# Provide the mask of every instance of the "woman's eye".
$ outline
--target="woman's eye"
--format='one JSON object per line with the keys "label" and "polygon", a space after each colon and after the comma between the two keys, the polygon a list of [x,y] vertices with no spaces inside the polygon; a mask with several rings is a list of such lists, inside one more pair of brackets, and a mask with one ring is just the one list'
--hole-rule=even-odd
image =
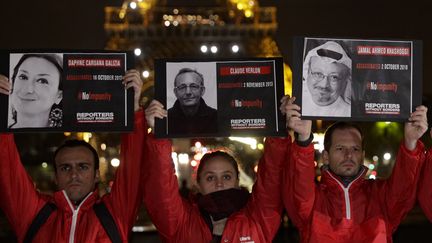
{"label": "woman's eye", "polygon": [[44,78],[40,78],[36,81],[39,83],[46,84],[48,84],[48,80]]}
{"label": "woman's eye", "polygon": [[28,79],[27,75],[21,74],[17,77],[21,80],[28,80]]}
{"label": "woman's eye", "polygon": [[224,175],[223,179],[224,177],[224,180],[230,180],[231,178],[231,176],[229,175]]}
{"label": "woman's eye", "polygon": [[210,176],[205,179],[208,181],[213,181],[214,180],[214,176]]}

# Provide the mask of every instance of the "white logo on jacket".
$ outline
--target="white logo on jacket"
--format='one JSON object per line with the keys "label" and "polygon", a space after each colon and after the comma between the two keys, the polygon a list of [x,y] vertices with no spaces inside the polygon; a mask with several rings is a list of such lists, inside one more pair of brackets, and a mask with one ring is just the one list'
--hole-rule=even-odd
{"label": "white logo on jacket", "polygon": [[239,241],[242,243],[255,243],[250,236],[243,236],[239,238]]}

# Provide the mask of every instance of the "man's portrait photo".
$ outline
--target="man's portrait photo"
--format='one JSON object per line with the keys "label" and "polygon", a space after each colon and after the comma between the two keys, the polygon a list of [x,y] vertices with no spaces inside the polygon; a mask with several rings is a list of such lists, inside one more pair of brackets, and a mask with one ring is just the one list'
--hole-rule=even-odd
{"label": "man's portrait photo", "polygon": [[173,135],[173,134],[186,135],[215,134],[218,130],[217,107],[217,100],[216,63],[212,62],[178,63],[173,62],[166,64],[167,76],[167,88],[168,126],[167,133]]}
{"label": "man's portrait photo", "polygon": [[307,116],[336,117],[351,117],[351,87],[352,61],[349,54],[348,49],[343,47],[347,43],[339,41],[333,41],[317,39],[305,39],[303,70],[302,97],[302,115]]}

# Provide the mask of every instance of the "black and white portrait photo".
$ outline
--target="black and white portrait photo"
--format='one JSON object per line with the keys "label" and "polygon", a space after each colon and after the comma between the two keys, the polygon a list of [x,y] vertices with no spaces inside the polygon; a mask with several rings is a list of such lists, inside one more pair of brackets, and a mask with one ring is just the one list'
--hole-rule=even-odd
{"label": "black and white portrait photo", "polygon": [[304,48],[303,61],[302,103],[302,115],[307,116],[316,116],[347,117],[351,117],[351,94],[352,60],[350,56],[349,51],[345,42],[338,40],[312,39],[309,38],[305,40]]}
{"label": "black and white portrait photo", "polygon": [[14,53],[10,55],[10,75],[9,79],[12,84],[11,92],[9,96],[8,125],[8,129],[24,128],[62,127],[62,103],[63,93],[62,86],[63,58],[62,54],[48,53],[40,53],[18,54]]}
{"label": "black and white portrait photo", "polygon": [[216,66],[216,62],[168,62],[166,68],[167,105],[168,111],[168,134],[212,134],[217,133],[218,129],[217,109]]}

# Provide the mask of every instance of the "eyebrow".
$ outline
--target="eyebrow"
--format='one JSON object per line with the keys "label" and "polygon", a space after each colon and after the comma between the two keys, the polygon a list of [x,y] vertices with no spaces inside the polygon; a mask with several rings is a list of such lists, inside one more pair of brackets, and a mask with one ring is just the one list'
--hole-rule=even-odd
{"label": "eyebrow", "polygon": [[[208,172],[204,172],[204,175],[213,174],[217,174],[214,172],[210,171]],[[224,174],[223,173],[235,174],[231,171],[224,171],[220,173]]]}
{"label": "eyebrow", "polygon": [[[39,76],[51,76],[51,74],[47,73],[44,73],[40,74],[36,74]],[[19,72],[22,72],[28,74],[29,72],[24,69],[20,69]]]}
{"label": "eyebrow", "polygon": [[[71,162],[58,162],[58,164],[57,162],[58,166],[65,165],[70,165],[73,163]],[[93,163],[83,161],[81,162],[74,163],[80,165],[87,164],[89,165]]]}

